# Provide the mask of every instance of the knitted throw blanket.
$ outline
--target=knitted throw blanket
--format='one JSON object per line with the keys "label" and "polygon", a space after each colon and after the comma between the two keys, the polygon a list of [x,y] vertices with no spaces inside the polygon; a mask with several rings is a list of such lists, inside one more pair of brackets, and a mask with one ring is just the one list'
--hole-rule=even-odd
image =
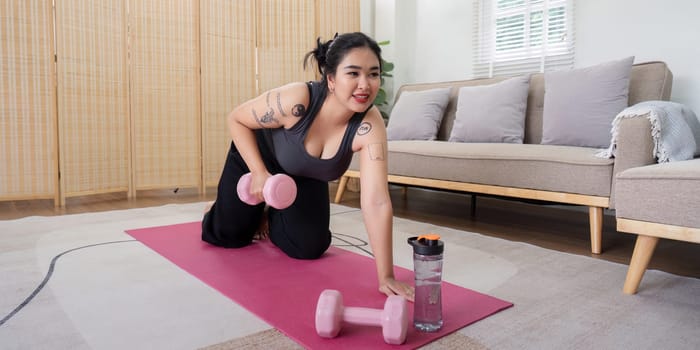
{"label": "knitted throw blanket", "polygon": [[613,119],[611,132],[612,136],[610,147],[599,152],[595,155],[604,158],[611,158],[615,156],[619,124],[622,119],[637,117],[647,117],[651,124],[651,134],[654,146],[653,156],[658,159],[658,163],[691,159],[700,154],[700,122],[694,112],[683,104],[667,101],[645,101],[626,108]]}

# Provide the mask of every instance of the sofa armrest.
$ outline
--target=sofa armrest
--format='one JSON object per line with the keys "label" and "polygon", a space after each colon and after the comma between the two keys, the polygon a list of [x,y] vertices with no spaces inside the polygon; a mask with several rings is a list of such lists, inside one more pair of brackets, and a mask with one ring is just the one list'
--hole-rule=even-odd
{"label": "sofa armrest", "polygon": [[651,131],[651,124],[647,116],[633,118],[627,118],[620,120],[616,148],[615,161],[614,163],[609,208],[614,208],[615,187],[616,177],[618,173],[630,168],[648,165],[657,163],[653,153],[654,147]]}

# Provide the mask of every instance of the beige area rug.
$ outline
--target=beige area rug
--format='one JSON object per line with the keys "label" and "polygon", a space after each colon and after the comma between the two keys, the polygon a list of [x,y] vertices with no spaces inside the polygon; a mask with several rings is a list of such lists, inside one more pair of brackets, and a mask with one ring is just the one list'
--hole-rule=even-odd
{"label": "beige area rug", "polygon": [[[125,234],[123,230],[195,221],[201,218],[204,202],[118,211],[51,217],[34,217],[0,222],[0,344],[0,349],[293,349],[299,346],[247,311]],[[406,242],[407,237],[428,232],[441,234],[446,244],[444,278],[453,283],[512,302],[516,305],[428,345],[429,349],[700,349],[700,280],[656,271],[648,271],[636,296],[626,296],[621,291],[627,266],[480,235],[397,218],[394,222],[394,254],[397,265],[411,269],[411,249]],[[331,228],[335,235],[334,244],[361,253],[369,249],[360,211],[333,204]]]}
{"label": "beige area rug", "polygon": [[[275,329],[270,329],[244,337],[202,348],[201,350],[267,350],[271,349],[280,350],[299,350],[304,348],[280,332]],[[449,350],[453,349],[468,350],[484,350],[489,349],[474,340],[460,333],[454,333],[441,338],[423,347],[424,350]]]}

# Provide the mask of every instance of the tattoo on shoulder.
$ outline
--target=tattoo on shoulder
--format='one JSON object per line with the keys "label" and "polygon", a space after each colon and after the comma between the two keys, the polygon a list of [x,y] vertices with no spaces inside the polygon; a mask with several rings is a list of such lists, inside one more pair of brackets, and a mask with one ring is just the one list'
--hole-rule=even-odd
{"label": "tattoo on shoulder", "polygon": [[279,111],[282,116],[287,116],[287,115],[284,111],[283,107],[282,106],[281,99],[281,95],[278,91],[276,98],[277,102],[277,106]]}
{"label": "tattoo on shoulder", "polygon": [[371,131],[372,127],[371,123],[367,122],[363,122],[358,128],[357,130],[357,134],[361,136],[361,135],[365,135],[369,133]]}
{"label": "tattoo on shoulder", "polygon": [[297,104],[293,107],[292,112],[292,114],[296,117],[301,117],[305,115],[306,113],[306,107],[302,104]]}
{"label": "tattoo on shoulder", "polygon": [[382,161],[386,159],[385,154],[384,147],[383,143],[374,143],[368,145],[369,155],[370,159],[373,160]]}
{"label": "tattoo on shoulder", "polygon": [[262,127],[269,127],[270,124],[274,122],[275,123],[279,124],[279,122],[274,116],[274,112],[272,109],[268,110],[265,114],[261,115],[263,116],[259,118],[254,108],[251,111],[254,118],[258,124]]}

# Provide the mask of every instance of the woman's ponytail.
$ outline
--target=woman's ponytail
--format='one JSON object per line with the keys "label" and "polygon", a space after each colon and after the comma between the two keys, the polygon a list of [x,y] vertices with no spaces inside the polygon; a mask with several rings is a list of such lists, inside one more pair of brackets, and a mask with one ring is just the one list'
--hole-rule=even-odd
{"label": "woman's ponytail", "polygon": [[316,47],[305,55],[303,64],[304,70],[310,64],[312,59],[315,61],[319,72],[321,76],[324,76],[324,73],[327,61],[327,54],[329,49],[335,38],[339,35],[336,33],[333,39],[329,40],[325,42],[321,42],[321,38],[319,36],[316,41]]}
{"label": "woman's ponytail", "polygon": [[381,50],[377,43],[370,37],[360,32],[354,32],[352,33],[336,34],[333,39],[323,42],[318,37],[316,41],[316,47],[305,55],[304,60],[304,69],[313,60],[317,64],[319,72],[321,76],[321,81],[326,81],[329,75],[335,75],[339,64],[352,49],[364,47],[369,48],[376,55],[378,62],[382,63]]}

